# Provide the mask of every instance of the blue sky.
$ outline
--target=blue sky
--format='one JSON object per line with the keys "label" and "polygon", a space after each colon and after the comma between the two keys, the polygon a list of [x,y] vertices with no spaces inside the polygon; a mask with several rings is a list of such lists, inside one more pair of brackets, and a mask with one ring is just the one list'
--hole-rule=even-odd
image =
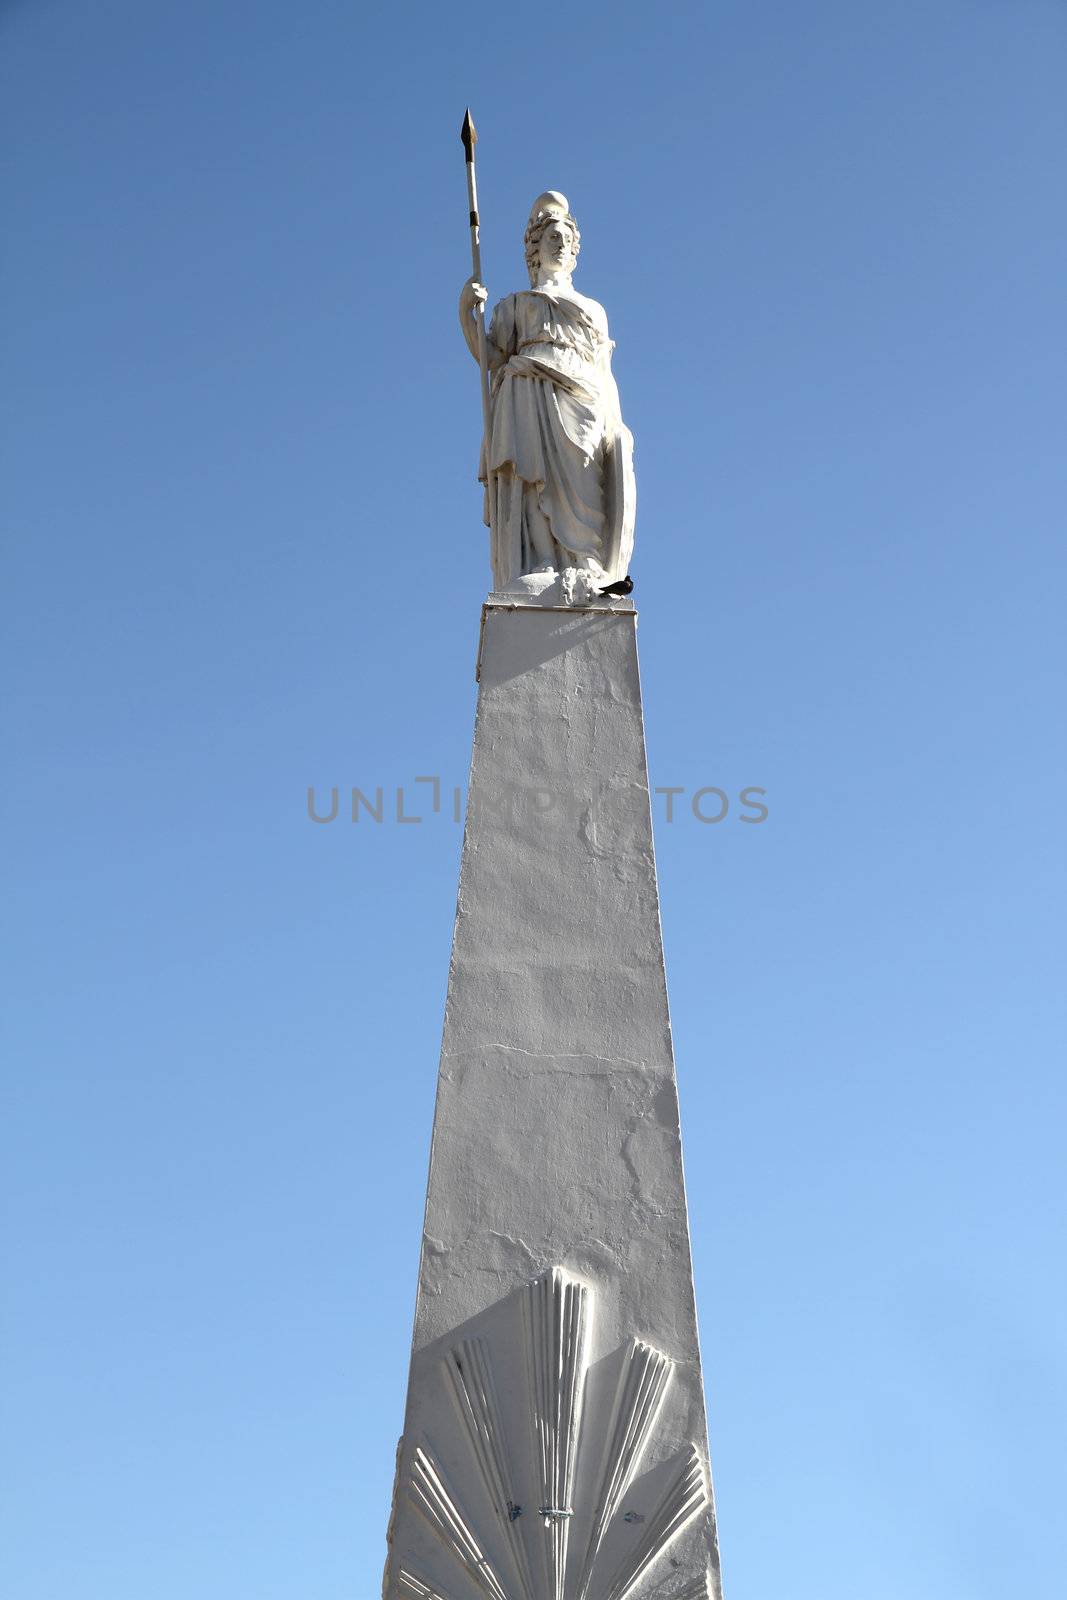
{"label": "blue sky", "polygon": [[369,1600],[377,1594],[404,1383],[461,830],[444,813],[414,826],[308,822],[306,786],[410,787],[417,773],[462,785],[469,756],[478,614],[489,576],[475,473],[478,385],[454,318],[469,259],[459,122],[469,101],[478,122],[485,275],[495,296],[522,285],[521,226],[537,192],[563,188],[583,228],[579,286],[607,304],[641,493],[634,573],[653,783],[767,789],[766,824],[655,819],[727,1600],[1058,1600],[1063,1585],[1062,1440],[1067,1427],[1063,1250],[1063,446],[1067,8],[1058,0],[811,0],[481,11],[268,0],[16,0],[1,9],[4,524],[7,567],[8,1072],[3,1123],[5,1472],[11,1525],[0,1575],[16,1600]]}

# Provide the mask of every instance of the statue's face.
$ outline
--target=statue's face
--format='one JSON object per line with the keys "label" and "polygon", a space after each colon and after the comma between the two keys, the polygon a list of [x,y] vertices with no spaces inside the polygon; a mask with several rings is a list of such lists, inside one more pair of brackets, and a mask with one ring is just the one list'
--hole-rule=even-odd
{"label": "statue's face", "polygon": [[553,274],[573,270],[575,259],[570,229],[562,219],[553,219],[546,226],[539,242],[539,258],[541,267],[545,272]]}

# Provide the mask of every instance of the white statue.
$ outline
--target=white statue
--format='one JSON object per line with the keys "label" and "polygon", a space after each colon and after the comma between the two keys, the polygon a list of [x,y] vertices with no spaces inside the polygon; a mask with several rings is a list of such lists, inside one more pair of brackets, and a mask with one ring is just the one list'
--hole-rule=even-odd
{"label": "white statue", "polygon": [[[633,437],[623,423],[611,362],[612,343],[603,307],[573,289],[572,278],[581,239],[564,195],[550,190],[535,200],[524,238],[531,288],[505,297],[494,308],[486,339],[491,395],[479,477],[485,485],[485,522],[490,527],[494,588],[541,593],[557,582],[566,602],[580,601],[626,578],[632,552],[636,498],[632,464]],[[479,360],[479,325],[488,291],[472,276],[460,297],[460,321],[471,354]]]}

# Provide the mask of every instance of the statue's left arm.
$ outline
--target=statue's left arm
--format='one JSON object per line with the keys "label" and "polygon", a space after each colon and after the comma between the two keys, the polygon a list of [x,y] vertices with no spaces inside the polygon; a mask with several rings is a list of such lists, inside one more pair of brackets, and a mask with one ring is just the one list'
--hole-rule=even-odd
{"label": "statue's left arm", "polygon": [[604,410],[605,478],[607,525],[602,563],[610,581],[621,579],[627,574],[633,549],[636,511],[636,487],[633,468],[633,437],[622,419],[619,395],[611,365],[612,341],[606,336],[599,355]]}
{"label": "statue's left arm", "polygon": [[601,370],[601,384],[604,403],[605,429],[608,436],[616,435],[623,426],[620,397],[612,369],[611,358],[614,342],[606,337],[600,352],[599,363]]}

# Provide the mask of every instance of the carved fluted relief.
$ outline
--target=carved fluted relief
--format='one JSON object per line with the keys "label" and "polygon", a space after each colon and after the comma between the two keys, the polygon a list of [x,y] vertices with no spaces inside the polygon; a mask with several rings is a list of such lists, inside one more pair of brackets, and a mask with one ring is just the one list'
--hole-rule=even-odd
{"label": "carved fluted relief", "polygon": [[397,1591],[403,1600],[450,1600],[444,1592],[426,1583],[422,1580],[401,1568],[397,1580]]}
{"label": "carved fluted relief", "polygon": [[462,1341],[448,1352],[444,1364],[447,1380],[487,1493],[506,1533],[522,1594],[529,1600],[536,1600],[528,1558],[519,1528],[515,1489],[490,1356],[484,1340],[477,1338]]}
{"label": "carved fluted relief", "polygon": [[442,1542],[471,1574],[491,1600],[508,1600],[507,1593],[446,1485],[440,1469],[428,1452],[420,1447],[416,1449],[409,1488],[412,1498]]}
{"label": "carved fluted relief", "polygon": [[635,1474],[660,1411],[671,1378],[672,1364],[668,1358],[650,1345],[634,1339],[627,1350],[617,1386],[606,1438],[598,1496],[581,1576],[577,1589],[577,1600],[585,1600],[597,1555],[607,1531]]}
{"label": "carved fluted relief", "polygon": [[[518,1396],[509,1390],[507,1411],[501,1403],[490,1340],[477,1336],[457,1341],[442,1359],[443,1378],[453,1400],[475,1485],[462,1508],[436,1457],[424,1443],[415,1447],[406,1490],[464,1573],[455,1592],[404,1567],[397,1572],[389,1600],[468,1600],[472,1582],[491,1600],[638,1600],[634,1591],[689,1521],[711,1503],[703,1460],[692,1444],[678,1460],[648,1518],[624,1506],[655,1433],[674,1368],[668,1356],[636,1337],[625,1347],[612,1399],[596,1412],[604,1434],[585,1443],[578,1472],[594,1296],[579,1279],[555,1267],[522,1290],[521,1361],[507,1370],[521,1378]],[[655,1600],[712,1600],[708,1578],[677,1572]],[[568,1530],[576,1508],[587,1531],[585,1546],[568,1552]],[[520,1506],[516,1465],[529,1460],[521,1480],[536,1490],[536,1504]],[[509,1554],[517,1586],[505,1586],[492,1562]],[[618,1551],[626,1539],[625,1524],[632,1524],[636,1535],[623,1556]],[[459,1473],[455,1452],[447,1454],[450,1472]],[[482,1521],[468,1514],[479,1507]],[[484,1521],[492,1507],[492,1528]]]}
{"label": "carved fluted relief", "polygon": [[710,1502],[703,1465],[695,1447],[690,1446],[647,1524],[637,1544],[624,1561],[605,1595],[604,1600],[626,1600],[649,1566],[681,1530],[687,1522]]}
{"label": "carved fluted relief", "polygon": [[655,1595],[654,1600],[712,1600],[712,1593],[709,1576],[705,1573],[691,1582],[687,1583],[679,1589],[670,1592],[664,1591]]}
{"label": "carved fluted relief", "polygon": [[556,1267],[527,1287],[523,1302],[540,1496],[539,1513],[547,1535],[548,1600],[565,1600],[565,1584],[574,1470],[583,1403],[590,1291]]}

